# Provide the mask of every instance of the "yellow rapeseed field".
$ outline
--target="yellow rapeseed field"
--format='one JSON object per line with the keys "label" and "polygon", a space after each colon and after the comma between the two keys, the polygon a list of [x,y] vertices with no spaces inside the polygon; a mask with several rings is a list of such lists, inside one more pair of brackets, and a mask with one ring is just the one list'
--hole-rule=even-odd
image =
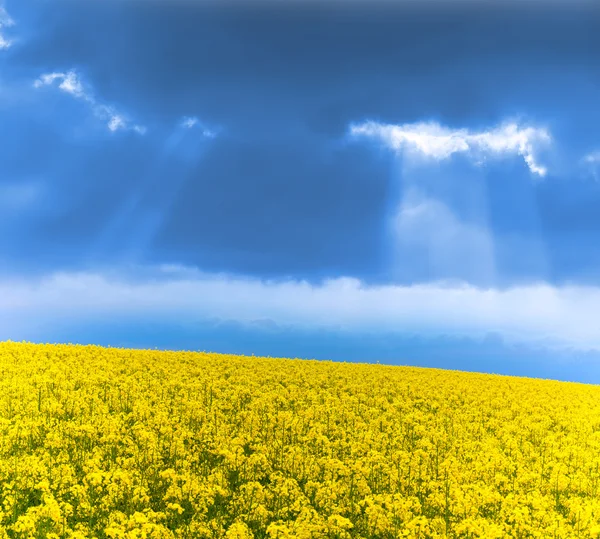
{"label": "yellow rapeseed field", "polygon": [[0,537],[7,538],[322,538],[528,538],[587,538],[600,536],[600,386],[416,368],[233,356],[186,352],[140,351],[89,346],[41,345],[0,342]]}

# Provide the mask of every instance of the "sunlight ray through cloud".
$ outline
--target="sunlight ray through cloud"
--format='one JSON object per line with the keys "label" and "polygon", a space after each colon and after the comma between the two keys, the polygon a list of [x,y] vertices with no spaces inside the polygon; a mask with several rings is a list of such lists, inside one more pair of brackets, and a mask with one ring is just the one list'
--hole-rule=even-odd
{"label": "sunlight ray through cloud", "polygon": [[[486,175],[501,165],[497,158],[510,155],[522,158],[531,174],[538,177],[546,176],[547,168],[539,163],[537,153],[553,141],[549,133],[545,128],[525,127],[509,122],[481,131],[449,128],[434,122],[398,125],[369,122],[350,125],[350,136],[373,138],[403,157],[398,163],[393,181],[398,183],[401,194],[395,209],[388,217],[388,226],[392,237],[390,241],[392,273],[402,278],[412,280],[417,272],[426,272],[430,279],[456,278],[480,285],[494,285],[499,277],[496,252],[498,237],[494,234],[488,210],[490,204]],[[449,159],[455,155],[464,155],[473,167],[454,163]],[[547,266],[547,255],[538,249],[536,256],[543,259],[532,261],[537,266]],[[539,211],[533,203],[529,210],[533,220]],[[488,167],[481,167],[490,158],[496,158],[487,162]]]}
{"label": "sunlight ray through cloud", "polygon": [[15,215],[22,211],[27,209],[40,200],[43,189],[40,181],[22,181],[20,182],[4,182],[0,183],[0,220],[4,217]]}
{"label": "sunlight ray through cloud", "polygon": [[391,225],[396,238],[394,247],[396,251],[395,268],[401,271],[407,259],[417,260],[421,257],[426,259],[428,270],[435,276],[448,276],[465,279],[470,282],[480,282],[493,283],[496,277],[496,271],[493,239],[486,222],[463,222],[447,204],[442,201],[425,195],[417,189],[409,189],[399,206],[397,213],[393,215]]}
{"label": "sunlight ray through cloud", "polygon": [[[180,174],[169,178],[169,173],[174,165],[181,160],[181,146],[189,135],[186,131],[188,127],[183,123],[184,130],[177,128],[169,135],[164,144],[164,148],[155,156],[151,172],[144,178],[139,187],[120,202],[118,210],[112,215],[99,234],[90,244],[90,255],[115,247],[115,243],[127,245],[127,259],[136,259],[144,256],[149,246],[168,217],[176,198],[186,181],[185,177]],[[194,162],[203,156],[203,149],[194,143],[191,152]],[[154,201],[148,205],[148,197]]]}

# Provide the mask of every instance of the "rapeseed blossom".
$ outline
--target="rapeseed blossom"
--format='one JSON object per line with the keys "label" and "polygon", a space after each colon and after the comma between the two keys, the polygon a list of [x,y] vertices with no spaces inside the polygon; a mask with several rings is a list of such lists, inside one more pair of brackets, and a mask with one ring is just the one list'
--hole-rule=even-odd
{"label": "rapeseed blossom", "polygon": [[199,538],[249,539],[542,538],[600,538],[600,386],[427,369],[148,350],[139,351],[88,346],[44,345],[0,342],[0,538],[84,539]]}

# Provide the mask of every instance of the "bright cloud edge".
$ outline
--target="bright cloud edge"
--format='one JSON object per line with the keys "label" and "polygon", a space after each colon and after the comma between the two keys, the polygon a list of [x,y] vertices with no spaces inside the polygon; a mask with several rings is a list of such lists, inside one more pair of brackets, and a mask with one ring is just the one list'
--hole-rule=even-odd
{"label": "bright cloud edge", "polygon": [[544,178],[549,170],[537,161],[535,155],[537,147],[550,144],[553,139],[548,129],[544,127],[533,127],[529,125],[520,125],[517,121],[507,120],[491,128],[476,132],[465,128],[451,128],[434,121],[429,121],[401,124],[390,124],[372,120],[350,123],[348,130],[350,136],[376,139],[392,150],[398,152],[411,151],[427,158],[439,161],[445,160],[457,153],[463,153],[472,156],[478,164],[482,159],[477,159],[478,155],[488,155],[499,156],[509,154],[521,156],[532,174]]}

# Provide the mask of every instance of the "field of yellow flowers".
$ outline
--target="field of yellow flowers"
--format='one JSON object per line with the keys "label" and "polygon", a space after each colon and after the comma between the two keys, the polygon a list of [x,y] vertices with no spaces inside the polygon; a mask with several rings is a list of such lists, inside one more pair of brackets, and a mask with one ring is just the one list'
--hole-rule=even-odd
{"label": "field of yellow flowers", "polygon": [[248,357],[186,352],[139,351],[88,346],[46,345],[0,342],[0,537],[5,538],[345,538],[527,538],[587,538],[600,536],[600,386],[416,368]]}

